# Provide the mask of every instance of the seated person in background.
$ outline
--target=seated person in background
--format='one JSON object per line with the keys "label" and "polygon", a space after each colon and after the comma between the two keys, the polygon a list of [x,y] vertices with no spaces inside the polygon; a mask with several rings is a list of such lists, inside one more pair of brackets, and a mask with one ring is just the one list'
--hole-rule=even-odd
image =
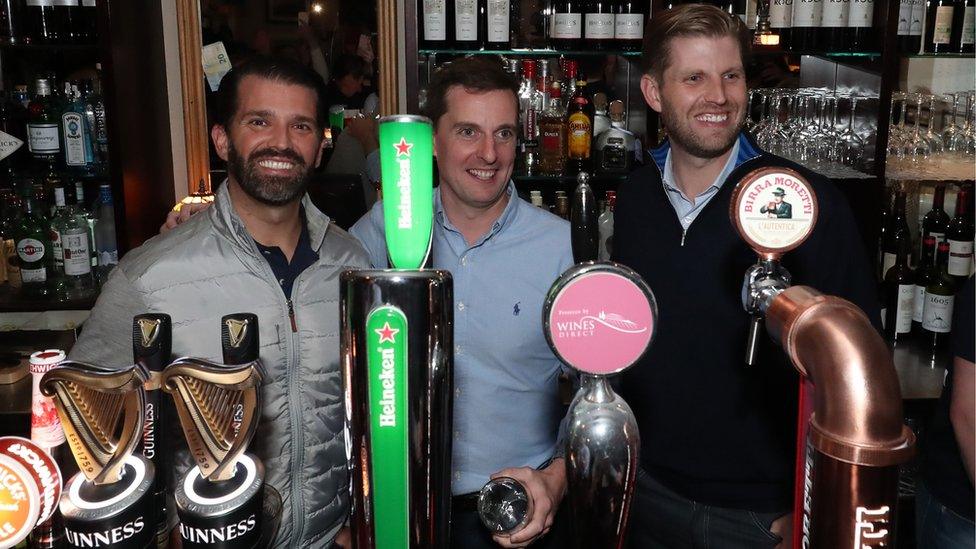
{"label": "seated person in background", "polygon": [[356,55],[342,54],[336,60],[332,68],[332,78],[328,83],[326,89],[325,104],[328,108],[337,105],[343,105],[348,109],[362,110],[369,94],[364,82],[368,74],[366,61]]}
{"label": "seated person in background", "polygon": [[974,357],[974,280],[971,276],[955,299],[952,338],[953,359],[947,369],[944,389],[928,431],[921,437],[920,480],[917,484],[915,508],[916,512],[916,547],[928,549],[973,548],[976,531],[974,524],[974,465],[976,461],[976,397],[976,368]]}

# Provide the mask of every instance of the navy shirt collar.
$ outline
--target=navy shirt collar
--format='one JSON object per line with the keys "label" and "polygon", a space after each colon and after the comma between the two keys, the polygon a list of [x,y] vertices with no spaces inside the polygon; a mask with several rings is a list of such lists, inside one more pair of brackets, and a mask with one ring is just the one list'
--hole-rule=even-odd
{"label": "navy shirt collar", "polygon": [[292,288],[297,277],[306,269],[314,264],[319,258],[317,253],[313,250],[304,207],[300,208],[301,228],[301,233],[290,264],[281,248],[274,246],[265,246],[255,240],[255,244],[262,257],[268,262],[274,275],[287,299],[291,299]]}

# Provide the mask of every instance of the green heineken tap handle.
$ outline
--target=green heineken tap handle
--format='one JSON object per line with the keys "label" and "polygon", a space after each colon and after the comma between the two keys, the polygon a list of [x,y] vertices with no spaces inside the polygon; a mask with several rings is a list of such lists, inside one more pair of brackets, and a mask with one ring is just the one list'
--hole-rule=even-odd
{"label": "green heineken tap handle", "polygon": [[413,115],[393,115],[379,119],[379,141],[382,175],[382,188],[386,243],[391,267],[397,269],[419,269],[424,265],[430,253],[432,241],[433,206],[433,129],[431,121],[425,117]]}

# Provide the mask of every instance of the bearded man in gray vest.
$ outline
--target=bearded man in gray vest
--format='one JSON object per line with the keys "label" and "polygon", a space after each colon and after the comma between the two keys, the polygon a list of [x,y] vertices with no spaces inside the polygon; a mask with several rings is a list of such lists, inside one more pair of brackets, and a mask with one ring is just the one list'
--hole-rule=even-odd
{"label": "bearded man in gray vest", "polygon": [[310,173],[322,157],[322,131],[327,119],[322,80],[309,70],[286,61],[258,58],[232,70],[222,80],[218,94],[220,119],[210,132],[218,154],[228,162],[228,180],[218,189],[214,206],[127,254],[109,278],[69,358],[117,368],[131,363],[131,323],[134,315],[147,312],[169,313],[173,320],[173,355],[221,360],[219,321],[224,314],[249,311],[260,317],[260,356],[268,374],[260,390],[263,401],[262,418],[250,448],[266,465],[266,481],[281,493],[284,505],[275,547],[330,547],[349,511],[343,428],[342,376],[339,366],[339,273],[344,269],[368,267],[369,260],[362,246],[315,207],[304,192]]}

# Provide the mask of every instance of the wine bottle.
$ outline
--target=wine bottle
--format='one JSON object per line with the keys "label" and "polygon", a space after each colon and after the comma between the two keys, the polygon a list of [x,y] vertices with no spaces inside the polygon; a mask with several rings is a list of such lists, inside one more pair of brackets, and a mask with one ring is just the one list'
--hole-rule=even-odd
{"label": "wine bottle", "polygon": [[612,49],[615,29],[615,16],[611,0],[590,0],[586,5],[584,19],[584,36],[585,46],[589,49],[603,50],[604,49]]}
{"label": "wine bottle", "polygon": [[954,7],[953,34],[950,40],[950,49],[953,52],[964,53],[970,53],[974,52],[974,42],[976,42],[976,0],[957,0]]}
{"label": "wine bottle", "polygon": [[819,46],[819,36],[823,13],[823,0],[794,0],[792,16],[790,51],[809,51],[816,50]]}
{"label": "wine bottle", "polygon": [[910,244],[911,237],[906,215],[906,192],[900,189],[896,194],[895,202],[889,223],[885,233],[885,239],[883,247],[882,274],[882,279],[886,279],[888,271],[895,263],[897,255],[903,246]]}
{"label": "wine bottle", "polygon": [[421,47],[427,49],[445,49],[450,42],[449,35],[450,25],[448,8],[451,3],[447,0],[419,0],[420,4],[421,38]]}
{"label": "wine bottle", "polygon": [[911,32],[911,25],[913,18],[913,10],[915,3],[920,0],[900,0],[899,5],[899,11],[897,29],[897,34],[899,49],[900,52],[908,54],[917,53],[921,44],[914,44],[914,38]]}
{"label": "wine bottle", "polygon": [[848,21],[848,50],[854,52],[878,51],[877,41],[873,38],[877,33],[873,32],[874,0],[851,0]]}
{"label": "wine bottle", "polygon": [[949,248],[949,255],[947,265],[947,273],[955,278],[959,287],[972,274],[974,245],[974,224],[970,201],[972,200],[971,187],[965,187],[957,193],[956,201],[955,214],[946,231],[946,237]]}
{"label": "wine bottle", "polygon": [[574,50],[580,48],[582,37],[583,17],[582,4],[581,0],[557,0],[553,3],[552,26],[550,34],[550,41],[553,48],[563,50]]}
{"label": "wine bottle", "polygon": [[773,31],[779,34],[780,38],[780,46],[785,49],[789,47],[791,39],[793,0],[770,0],[769,11],[770,25]]}
{"label": "wine bottle", "polygon": [[77,43],[81,41],[81,30],[79,16],[80,5],[78,0],[54,0],[54,16],[57,26],[60,30],[60,41],[63,43]]}
{"label": "wine bottle", "polygon": [[929,236],[923,239],[923,249],[919,265],[915,275],[915,294],[913,300],[913,307],[912,324],[914,333],[921,336],[922,332],[922,323],[927,286],[935,281],[939,274],[935,261],[938,242],[934,236]]}
{"label": "wine bottle", "polygon": [[648,3],[635,0],[622,0],[616,3],[615,28],[615,34],[616,47],[624,51],[640,51],[642,47],[645,20],[647,16],[646,9]]}
{"label": "wine bottle", "polygon": [[486,48],[494,50],[503,50],[510,48],[511,34],[511,17],[510,4],[508,0],[487,0],[486,15]]}
{"label": "wine bottle", "polygon": [[823,5],[820,36],[820,43],[825,51],[836,52],[846,51],[848,47],[847,39],[850,8],[851,4],[850,0],[823,0]]}
{"label": "wine bottle", "polygon": [[934,237],[938,243],[946,240],[946,234],[951,219],[944,209],[945,185],[939,185],[935,187],[932,208],[923,218],[921,239],[923,243],[923,251],[924,249],[924,239],[930,235]]}
{"label": "wine bottle", "polygon": [[485,18],[485,11],[484,0],[455,0],[454,4],[455,44],[456,49],[467,49],[472,50],[484,48],[484,27],[482,23]]}
{"label": "wine bottle", "polygon": [[884,282],[884,302],[885,306],[884,325],[884,332],[887,339],[892,342],[903,341],[909,338],[911,334],[913,309],[913,301],[915,294],[915,279],[914,274],[908,265],[909,242],[902,241],[895,263],[887,272]]}
{"label": "wine bottle", "polygon": [[54,0],[26,0],[23,12],[25,18],[26,30],[23,42],[29,44],[51,44],[59,42],[61,38],[59,29],[56,22]]}
{"label": "wine bottle", "polygon": [[938,275],[926,288],[926,295],[923,310],[922,324],[923,332],[922,339],[924,347],[928,350],[932,351],[944,348],[947,344],[951,330],[954,302],[955,282],[952,276],[947,273],[947,262],[949,254],[949,244],[944,242],[939,244],[936,262]]}
{"label": "wine bottle", "polygon": [[951,39],[953,31],[953,16],[954,8],[952,0],[928,0],[926,15],[924,48],[927,53],[946,53],[950,52]]}
{"label": "wine bottle", "polygon": [[0,43],[11,44],[16,44],[22,40],[24,31],[23,27],[22,0],[0,0]]}

